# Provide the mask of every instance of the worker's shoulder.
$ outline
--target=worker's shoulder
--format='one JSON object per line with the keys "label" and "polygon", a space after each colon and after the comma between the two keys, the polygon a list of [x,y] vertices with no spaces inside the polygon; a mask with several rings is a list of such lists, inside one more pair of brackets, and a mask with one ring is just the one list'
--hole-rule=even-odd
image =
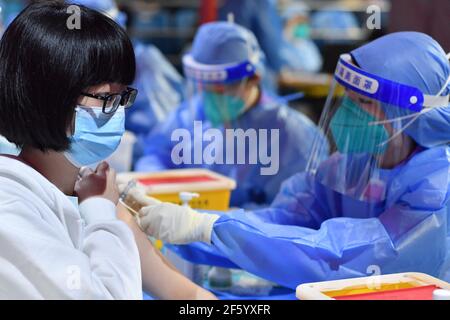
{"label": "worker's shoulder", "polygon": [[286,131],[290,132],[294,132],[304,134],[307,132],[315,134],[317,130],[317,126],[308,116],[301,112],[285,104],[279,104],[276,110],[275,109],[276,117],[275,114],[272,118],[274,121],[276,118],[279,123],[283,123],[283,127]]}
{"label": "worker's shoulder", "polygon": [[169,116],[164,122],[181,122],[185,121],[189,122],[195,120],[204,120],[204,115],[202,111],[203,105],[202,101],[196,96],[190,98],[185,100],[180,104],[177,107]]}
{"label": "worker's shoulder", "polygon": [[450,145],[440,145],[433,147],[429,148],[421,147],[417,147],[417,148],[413,155],[408,162],[411,165],[422,165],[426,166],[433,165],[435,168],[442,167],[445,169],[450,167]]}
{"label": "worker's shoulder", "polygon": [[263,113],[268,117],[275,116],[279,119],[286,121],[295,121],[308,124],[315,125],[306,115],[299,111],[291,107],[287,104],[282,101],[280,97],[275,97],[266,93],[262,97],[260,102],[260,106],[259,110]]}

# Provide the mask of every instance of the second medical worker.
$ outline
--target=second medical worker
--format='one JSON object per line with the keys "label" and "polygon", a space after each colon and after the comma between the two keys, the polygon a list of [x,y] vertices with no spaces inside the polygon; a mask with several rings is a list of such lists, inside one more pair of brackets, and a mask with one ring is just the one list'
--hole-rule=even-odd
{"label": "second medical worker", "polygon": [[[311,152],[312,142],[319,130],[307,117],[283,104],[279,99],[268,96],[261,87],[260,81],[264,71],[263,64],[263,55],[253,34],[245,28],[229,22],[215,22],[202,25],[195,38],[191,53],[184,56],[183,61],[186,76],[189,82],[188,87],[190,98],[183,104],[161,125],[151,132],[146,142],[145,156],[136,164],[136,171],[155,171],[167,169],[192,168],[206,168],[237,180],[237,188],[232,193],[231,206],[248,206],[269,204],[278,192],[282,182],[293,174],[305,169],[308,156]],[[172,134],[181,128],[188,130],[192,139],[188,148],[192,157],[187,161],[179,163],[172,157],[172,151],[179,141],[172,141]],[[203,155],[211,142],[203,134],[211,129],[219,129],[223,140],[223,148],[216,148],[220,151],[213,155],[213,162],[202,158],[200,163],[194,163],[194,154],[199,147]],[[229,148],[225,129],[254,130],[258,141],[258,145],[248,141],[243,145],[236,143]],[[261,153],[270,156],[273,163],[264,163],[261,158]],[[201,122],[202,136],[196,136],[195,124]],[[263,167],[277,168],[274,172],[265,175]],[[246,155],[244,161],[239,160],[238,153]],[[260,134],[260,129],[266,129],[267,135]],[[274,130],[278,130],[280,136],[273,135]],[[325,150],[321,157],[328,155]]]}

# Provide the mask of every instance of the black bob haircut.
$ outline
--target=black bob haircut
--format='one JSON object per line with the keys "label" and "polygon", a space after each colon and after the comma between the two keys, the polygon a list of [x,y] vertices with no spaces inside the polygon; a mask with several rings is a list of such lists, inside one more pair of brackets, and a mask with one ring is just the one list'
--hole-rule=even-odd
{"label": "black bob haircut", "polygon": [[71,6],[61,1],[45,1],[31,4],[20,13],[3,34],[0,44],[0,134],[20,148],[30,147],[45,151],[49,150],[60,151],[67,150],[70,145],[69,135],[72,126],[75,108],[81,92],[92,86],[108,83],[115,83],[128,86],[134,81],[136,65],[133,46],[124,29],[103,14],[80,5],[80,20],[81,24],[79,29],[69,28],[67,22],[73,11],[67,9]]}

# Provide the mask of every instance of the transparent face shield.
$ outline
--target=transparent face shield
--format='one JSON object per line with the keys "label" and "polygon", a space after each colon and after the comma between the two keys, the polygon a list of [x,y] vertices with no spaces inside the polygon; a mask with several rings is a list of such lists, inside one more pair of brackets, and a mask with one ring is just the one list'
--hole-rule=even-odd
{"label": "transparent face shield", "polygon": [[[393,82],[363,71],[353,64],[350,55],[342,55],[339,61],[331,88],[318,126],[326,136],[329,144],[320,139],[315,140],[307,167],[307,171],[315,176],[316,181],[335,191],[352,197],[358,200],[371,201],[380,201],[384,199],[386,188],[386,178],[390,171],[409,158],[416,149],[416,143],[404,133],[405,129],[422,115],[436,107],[448,106],[449,96],[441,96],[442,90],[435,96],[426,95],[416,88]],[[320,155],[329,147],[331,151],[330,159],[323,161]]]}
{"label": "transparent face shield", "polygon": [[245,62],[232,65],[215,65],[217,66],[204,65],[194,62],[191,56],[186,56],[183,61],[187,83],[187,93],[191,111],[196,113],[203,112],[204,118],[209,121],[212,127],[237,127],[240,118],[249,108],[253,104],[258,100],[259,92],[259,88],[251,83],[251,78],[255,73],[255,67],[249,62]]}

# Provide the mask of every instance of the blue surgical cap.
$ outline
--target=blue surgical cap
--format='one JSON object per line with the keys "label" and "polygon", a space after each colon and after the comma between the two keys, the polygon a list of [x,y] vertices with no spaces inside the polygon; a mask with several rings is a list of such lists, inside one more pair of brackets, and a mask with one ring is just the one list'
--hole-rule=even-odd
{"label": "blue surgical cap", "polygon": [[[450,74],[450,65],[446,54],[438,43],[428,35],[417,32],[397,32],[377,39],[351,52],[354,61],[363,70],[381,77],[418,88],[425,94],[436,96],[445,84]],[[416,120],[405,129],[405,133],[415,140],[420,146],[429,147],[450,143],[450,105],[445,105],[420,115]],[[385,106],[386,115],[390,118],[395,118],[410,114],[412,112],[393,106]],[[441,95],[446,95],[450,93],[450,86],[448,83]],[[412,120],[404,120],[405,125]]]}
{"label": "blue surgical cap", "polygon": [[[249,61],[254,62],[255,66],[261,68],[261,63],[262,53],[258,43],[253,33],[245,28],[236,24],[227,22],[213,22],[202,25],[199,29],[195,37],[191,53],[194,60],[199,63],[209,65],[213,65],[234,64]],[[258,61],[252,61],[256,53],[260,57]]]}

